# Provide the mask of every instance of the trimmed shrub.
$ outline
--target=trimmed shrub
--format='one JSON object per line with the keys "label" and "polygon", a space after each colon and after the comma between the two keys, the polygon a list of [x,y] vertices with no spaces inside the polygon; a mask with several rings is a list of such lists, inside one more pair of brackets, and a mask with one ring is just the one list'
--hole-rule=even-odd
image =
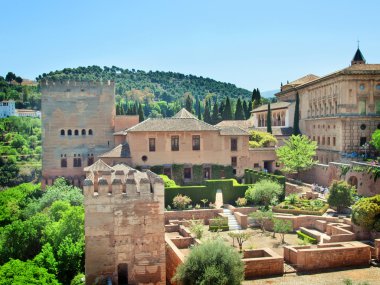
{"label": "trimmed shrub", "polygon": [[380,219],[380,194],[370,197],[366,198],[362,198],[357,202],[356,202],[352,208],[352,220],[355,224],[363,227],[369,230],[373,230],[376,225],[377,230],[379,228],[378,223]]}
{"label": "trimmed shrub", "polygon": [[296,232],[299,239],[306,241],[312,244],[317,244],[318,242],[315,238],[311,237],[308,235],[304,233],[299,230]]}
{"label": "trimmed shrub", "polygon": [[250,187],[248,189],[245,193],[245,197],[248,201],[261,205],[268,206],[277,202],[282,192],[282,188],[280,184],[276,182],[269,180],[262,180]]}
{"label": "trimmed shrub", "polygon": [[159,175],[163,180],[165,188],[168,187],[173,187],[177,186],[174,180],[172,180],[167,176],[162,174],[160,175]]}

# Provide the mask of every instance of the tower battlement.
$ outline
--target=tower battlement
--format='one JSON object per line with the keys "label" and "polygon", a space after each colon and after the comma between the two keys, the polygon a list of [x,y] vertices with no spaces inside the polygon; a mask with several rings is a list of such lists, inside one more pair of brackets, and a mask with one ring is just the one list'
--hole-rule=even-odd
{"label": "tower battlement", "polygon": [[85,213],[86,263],[85,261],[86,284],[93,284],[95,279],[111,277],[114,284],[155,284],[164,285],[166,276],[165,258],[164,197],[164,184],[162,178],[150,171],[140,172],[124,164],[118,164],[111,167],[100,159],[85,169],[86,175],[83,186]]}
{"label": "tower battlement", "polygon": [[114,85],[114,81],[109,80],[99,81],[86,81],[66,80],[41,80],[40,85],[42,87],[54,86],[57,87],[61,86],[66,87],[91,87],[108,86],[113,87]]}

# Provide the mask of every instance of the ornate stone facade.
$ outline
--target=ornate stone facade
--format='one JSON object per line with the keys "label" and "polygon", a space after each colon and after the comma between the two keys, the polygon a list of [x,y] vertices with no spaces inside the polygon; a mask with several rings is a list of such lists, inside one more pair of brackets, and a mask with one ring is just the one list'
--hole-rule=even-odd
{"label": "ornate stone facade", "polygon": [[365,143],[370,141],[370,136],[380,125],[380,64],[366,64],[359,48],[351,64],[351,66],[323,77],[318,77],[314,75],[309,75],[285,85],[276,95],[279,101],[294,102],[297,91],[300,98],[300,128],[302,133],[307,135],[318,143],[318,158],[321,163],[327,163],[331,161],[339,161],[343,153],[362,152],[361,146]]}
{"label": "ornate stone facade", "polygon": [[151,171],[141,172],[123,164],[119,164],[112,167],[105,164],[101,159],[86,169],[86,179],[83,186],[85,211],[85,264],[86,284],[93,284],[110,278],[114,284],[165,284],[166,269],[165,264],[165,238],[164,215],[164,185],[162,179]]}

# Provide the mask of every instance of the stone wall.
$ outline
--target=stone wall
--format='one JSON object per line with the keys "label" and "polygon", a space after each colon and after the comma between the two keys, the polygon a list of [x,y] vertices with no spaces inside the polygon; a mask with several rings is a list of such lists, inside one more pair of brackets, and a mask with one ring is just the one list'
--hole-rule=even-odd
{"label": "stone wall", "polygon": [[250,278],[259,277],[278,275],[282,275],[284,270],[284,258],[268,248],[262,248],[264,249],[244,250],[243,255],[243,259],[245,270],[245,278],[250,279]]}
{"label": "stone wall", "polygon": [[96,279],[104,279],[110,276],[114,284],[121,282],[132,284],[150,283],[159,284],[165,284],[166,276],[164,212],[164,186],[161,178],[151,172],[142,173],[123,165],[117,165],[112,169],[100,160],[87,169],[87,178],[84,182],[83,190],[84,194],[85,216],[85,264],[86,284],[93,284]]}
{"label": "stone wall", "polygon": [[165,220],[165,224],[169,224],[171,220],[190,220],[195,219],[197,220],[202,219],[204,222],[204,224],[208,225],[208,220],[210,219],[215,218],[219,215],[218,214],[223,212],[223,209],[195,209],[195,210],[173,211],[166,211],[164,212]]}
{"label": "stone wall", "polygon": [[310,248],[309,246],[301,247],[303,246],[298,247],[284,246],[284,260],[296,266],[298,271],[311,271],[341,267],[356,266],[368,266],[371,259],[371,254],[369,246],[359,242],[349,242],[345,243],[335,243],[320,245],[315,248]]}

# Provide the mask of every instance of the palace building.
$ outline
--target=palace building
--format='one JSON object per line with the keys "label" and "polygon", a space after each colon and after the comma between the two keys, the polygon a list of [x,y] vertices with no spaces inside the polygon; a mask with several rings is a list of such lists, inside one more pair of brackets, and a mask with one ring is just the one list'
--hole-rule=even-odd
{"label": "palace building", "polygon": [[[318,160],[322,163],[327,163],[333,161],[340,161],[345,158],[363,152],[363,145],[370,141],[371,135],[376,129],[380,129],[380,64],[368,64],[358,47],[349,67],[343,69],[322,77],[315,76],[311,74],[282,86],[281,91],[275,95],[279,102],[294,103],[298,92],[300,100],[300,126],[301,132],[318,143]],[[295,116],[292,110],[290,117]]]}

